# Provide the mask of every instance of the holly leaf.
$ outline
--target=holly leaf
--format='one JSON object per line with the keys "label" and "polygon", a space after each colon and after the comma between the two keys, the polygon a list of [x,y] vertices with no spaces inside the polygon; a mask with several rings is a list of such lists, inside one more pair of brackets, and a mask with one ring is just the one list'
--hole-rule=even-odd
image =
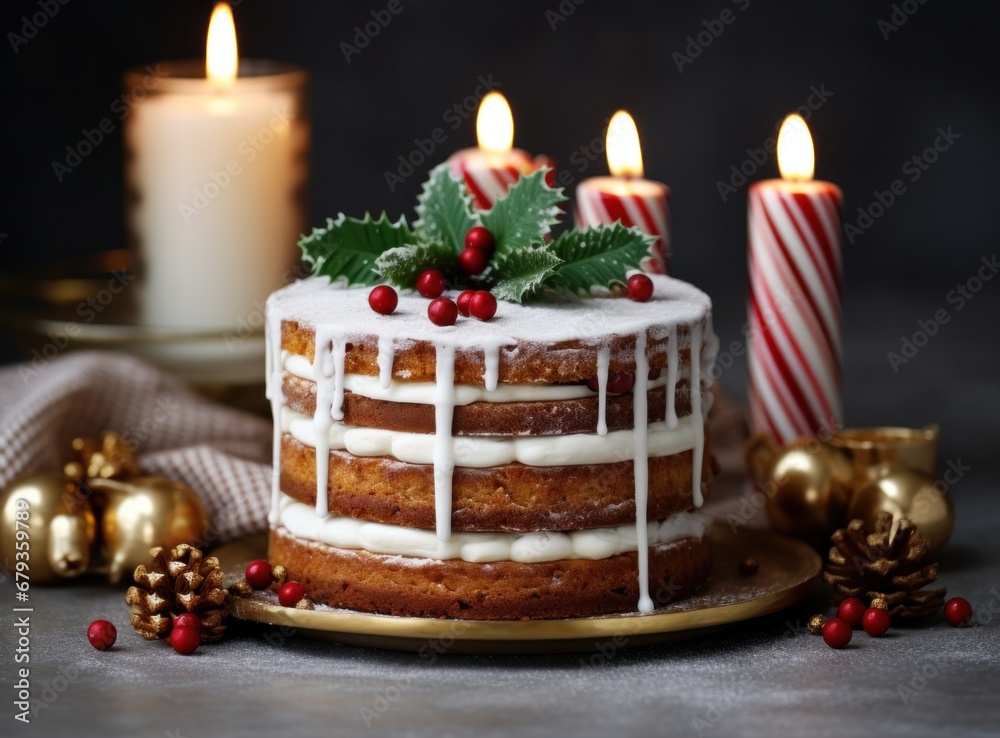
{"label": "holly leaf", "polygon": [[553,189],[544,182],[548,168],[542,168],[529,175],[520,177],[509,189],[505,195],[497,200],[491,209],[481,214],[482,225],[489,229],[494,238],[496,256],[500,256],[533,243],[543,242],[559,219],[560,211],[558,205],[566,200],[562,188]]}
{"label": "holly leaf", "polygon": [[424,269],[435,267],[447,272],[454,269],[456,260],[454,250],[448,245],[437,241],[429,243],[418,243],[395,247],[384,251],[374,262],[373,271],[398,287],[405,288],[413,288],[419,275]]}
{"label": "holly leaf", "polygon": [[627,228],[617,222],[611,225],[603,225],[593,228],[569,231],[561,235],[550,244],[553,253],[563,261],[546,280],[546,284],[560,290],[581,296],[589,297],[607,290],[616,282],[625,282],[629,271],[639,269],[643,259],[649,256],[656,237],[647,235],[634,228]]}
{"label": "holly leaf", "polygon": [[463,180],[453,175],[449,164],[445,162],[433,168],[419,195],[416,210],[418,219],[413,226],[420,241],[444,243],[451,247],[456,254],[464,249],[465,236],[471,228],[480,224],[479,217],[473,207],[473,198],[469,193]]}
{"label": "holly leaf", "polygon": [[335,220],[328,218],[326,228],[314,228],[310,235],[302,237],[298,244],[303,253],[303,259],[311,265],[313,274],[317,276],[327,276],[334,280],[343,279],[350,285],[371,285],[379,282],[379,275],[373,271],[375,260],[387,249],[416,242],[403,217],[393,223],[383,211],[377,221],[367,212],[363,219],[352,218],[340,213]]}
{"label": "holly leaf", "polygon": [[551,276],[562,261],[552,250],[549,244],[535,243],[498,256],[494,262],[494,272],[498,278],[491,290],[495,298],[510,300],[520,303],[535,295],[547,278]]}

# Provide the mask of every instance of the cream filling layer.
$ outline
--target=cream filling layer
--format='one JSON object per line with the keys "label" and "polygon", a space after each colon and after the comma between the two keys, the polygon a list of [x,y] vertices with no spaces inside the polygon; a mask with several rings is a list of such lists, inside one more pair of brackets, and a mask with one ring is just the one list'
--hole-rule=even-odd
{"label": "cream filling layer", "polygon": [[[595,397],[596,393],[583,384],[552,385],[538,384],[495,384],[495,389],[491,390],[484,386],[455,385],[455,405],[465,405],[477,402],[491,402],[500,403],[542,401],[559,401]],[[413,382],[391,379],[386,386],[380,377],[345,373],[343,384],[345,390],[372,399],[392,402],[426,404],[434,404],[436,386],[435,382]],[[293,376],[312,381],[316,380],[316,369],[305,356],[282,351],[282,368]],[[647,389],[667,386],[674,379],[665,372],[661,376],[648,382]],[[677,374],[677,378],[688,379],[690,375],[689,367],[684,367]],[[384,353],[380,350],[380,360]]]}
{"label": "cream filling layer", "polygon": [[[536,467],[611,463],[633,460],[635,452],[635,434],[633,430],[611,431],[602,436],[597,434],[575,434],[559,436],[481,437],[449,437],[454,466],[482,468],[517,462]],[[352,426],[331,422],[328,433],[329,449],[344,450],[356,456],[387,456],[406,463],[423,464],[435,463],[435,447],[443,442],[434,434],[396,432],[383,429]],[[653,457],[669,456],[695,448],[702,429],[689,417],[683,417],[671,429],[665,421],[648,424],[648,456]],[[281,411],[281,429],[306,446],[316,448],[318,435],[314,418],[284,407]]]}
{"label": "cream filling layer", "polygon": [[[588,529],[567,532],[543,531],[526,533],[466,532],[453,533],[447,541],[440,540],[434,531],[377,523],[337,516],[319,517],[312,506],[298,502],[282,493],[279,516],[280,524],[298,538],[348,549],[361,549],[375,553],[445,560],[456,559],[474,563],[505,561],[536,563],[568,559],[600,560],[624,553],[637,551],[636,527],[632,525]],[[682,512],[647,525],[648,547],[662,546],[690,537],[701,538],[707,530],[710,518],[699,512]]]}

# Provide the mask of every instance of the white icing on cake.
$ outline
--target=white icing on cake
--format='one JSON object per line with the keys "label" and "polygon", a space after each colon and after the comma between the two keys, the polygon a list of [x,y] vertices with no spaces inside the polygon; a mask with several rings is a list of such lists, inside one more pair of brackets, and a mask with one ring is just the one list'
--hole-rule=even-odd
{"label": "white icing on cake", "polygon": [[[599,560],[640,549],[635,525],[568,531],[539,531],[528,533],[455,533],[444,541],[432,531],[365,521],[347,517],[331,516],[321,520],[311,507],[282,494],[279,519],[281,525],[298,538],[324,543],[341,548],[362,549],[376,553],[426,558],[439,560],[456,559],[479,563],[502,561],[534,563],[567,559]],[[642,533],[649,546],[656,547],[691,537],[702,538],[710,523],[709,517],[700,512],[681,512],[661,521],[649,522]]]}

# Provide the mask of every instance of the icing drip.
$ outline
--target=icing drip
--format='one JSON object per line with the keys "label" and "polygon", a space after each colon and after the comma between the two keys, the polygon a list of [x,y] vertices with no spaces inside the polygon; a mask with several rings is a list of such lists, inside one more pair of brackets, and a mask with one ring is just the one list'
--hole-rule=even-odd
{"label": "icing drip", "polygon": [[673,428],[677,426],[677,420],[675,396],[678,377],[678,369],[679,355],[677,326],[672,326],[668,338],[668,360],[667,383],[667,406],[665,420],[668,428]]}
{"label": "icing drip", "polygon": [[597,360],[598,358],[597,373],[599,392],[598,423],[597,428],[597,434],[604,437],[607,433],[607,385],[609,372],[610,354],[610,348],[604,347],[598,351]]}
{"label": "icing drip", "polygon": [[634,429],[634,470],[639,598],[638,605],[639,612],[651,612],[655,607],[649,595],[649,569],[648,528],[646,524],[648,489],[648,422],[647,389],[649,367],[646,352],[647,340],[645,330],[636,333],[635,360],[635,381],[633,393]]}
{"label": "icing drip", "polygon": [[280,512],[280,458],[282,429],[280,419],[285,400],[282,387],[282,365],[280,353],[280,315],[277,309],[267,304],[266,310],[265,395],[270,401],[273,427],[272,450],[272,485],[271,502],[268,518],[272,527],[278,523]]}
{"label": "icing drip", "polygon": [[492,392],[496,390],[499,378],[499,353],[500,347],[497,345],[488,345],[484,347],[484,383],[487,391]]}
{"label": "icing drip", "polygon": [[454,373],[454,346],[437,345],[436,350],[435,387],[435,427],[433,464],[434,468],[435,510],[436,534],[441,541],[448,541],[451,535],[452,481],[454,466],[454,445],[452,441],[452,427],[455,402]]}
{"label": "icing drip", "polygon": [[[692,381],[690,396],[691,400],[691,422],[695,437],[692,474],[693,479],[692,492],[694,507],[701,507],[703,503],[703,497],[701,485],[705,432],[702,410],[702,401],[701,382]],[[691,326],[691,377],[700,377],[702,327],[700,322]]]}
{"label": "icing drip", "polygon": [[331,409],[331,417],[335,420],[339,421],[343,420],[343,407],[345,387],[345,369],[346,347],[346,339],[340,338],[334,343],[333,350],[332,359],[334,366],[334,394]]}
{"label": "icing drip", "polygon": [[386,390],[391,386],[394,357],[394,344],[391,337],[384,336],[380,336],[378,340],[378,356],[377,361],[379,369],[379,385],[381,389]]}
{"label": "icing drip", "polygon": [[318,518],[323,519],[328,515],[328,486],[330,439],[330,432],[333,420],[332,414],[334,389],[337,384],[342,384],[342,378],[339,382],[335,371],[336,367],[331,347],[332,333],[327,329],[316,333],[317,383],[316,404],[312,422],[317,451],[316,456],[316,492],[315,513]]}

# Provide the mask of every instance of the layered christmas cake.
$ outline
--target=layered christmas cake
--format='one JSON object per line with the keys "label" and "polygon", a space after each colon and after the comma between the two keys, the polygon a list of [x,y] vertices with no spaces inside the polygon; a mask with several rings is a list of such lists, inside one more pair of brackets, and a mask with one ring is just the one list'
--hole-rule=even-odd
{"label": "layered christmas cake", "polygon": [[[561,193],[546,186],[541,175],[525,177],[489,211],[475,212],[461,182],[440,166],[424,188],[413,229],[401,221],[337,218],[302,241],[315,275],[272,294],[267,303],[268,387],[275,421],[274,478],[269,559],[282,564],[313,600],[332,606],[392,615],[498,620],[576,617],[654,609],[703,585],[711,568],[710,524],[700,511],[710,479],[704,424],[715,346],[709,297],[689,284],[661,275],[632,277],[654,240],[619,224],[550,238]],[[463,236],[478,228],[488,243],[473,243],[489,257],[478,271],[463,267]]]}

